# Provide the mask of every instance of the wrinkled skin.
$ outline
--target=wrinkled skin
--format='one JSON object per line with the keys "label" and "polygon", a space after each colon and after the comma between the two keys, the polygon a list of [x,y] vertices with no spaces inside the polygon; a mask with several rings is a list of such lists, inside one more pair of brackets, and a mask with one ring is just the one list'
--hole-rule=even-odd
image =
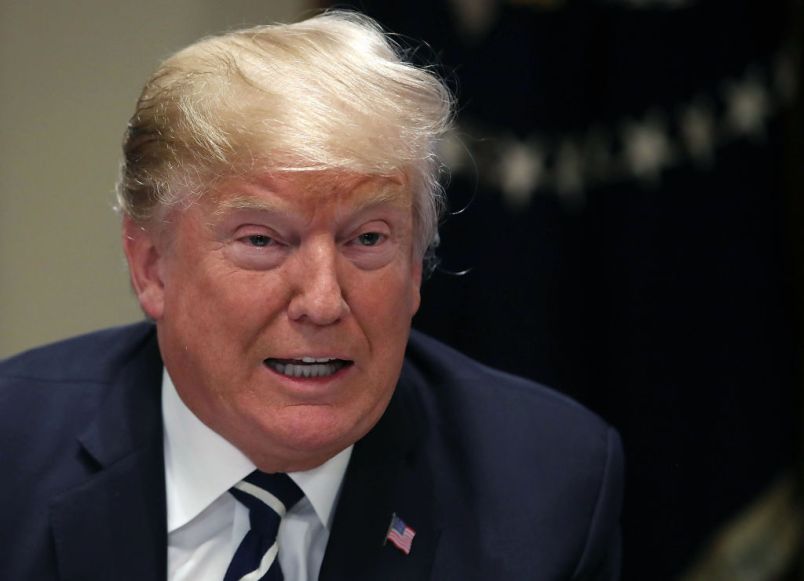
{"label": "wrinkled skin", "polygon": [[167,368],[183,401],[203,422],[243,451],[258,467],[267,472],[304,470],[317,466],[363,436],[382,416],[398,380],[411,322],[420,302],[421,260],[413,251],[413,213],[410,193],[402,177],[376,177],[313,172],[268,175],[225,182],[187,208],[173,210],[162,227],[139,227],[129,219],[124,220],[124,242],[134,287],[143,310],[156,321],[160,348]]}

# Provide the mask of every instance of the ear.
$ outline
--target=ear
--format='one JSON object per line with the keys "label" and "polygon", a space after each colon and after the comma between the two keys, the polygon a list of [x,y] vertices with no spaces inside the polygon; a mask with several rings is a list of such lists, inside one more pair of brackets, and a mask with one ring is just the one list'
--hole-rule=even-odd
{"label": "ear", "polygon": [[155,235],[133,221],[130,217],[126,216],[123,220],[122,234],[123,238],[123,246],[129,268],[131,283],[142,309],[151,318],[157,321],[162,317],[164,306],[164,286],[161,274],[161,250]]}

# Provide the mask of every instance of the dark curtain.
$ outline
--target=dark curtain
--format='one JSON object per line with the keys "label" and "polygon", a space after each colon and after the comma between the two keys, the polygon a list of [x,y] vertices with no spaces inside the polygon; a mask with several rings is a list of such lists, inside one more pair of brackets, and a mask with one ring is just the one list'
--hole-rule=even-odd
{"label": "dark curtain", "polygon": [[458,139],[446,151],[452,167],[448,192],[452,214],[442,227],[441,268],[425,283],[423,305],[413,324],[484,362],[538,380],[571,394],[613,423],[623,435],[627,457],[624,580],[677,579],[702,552],[711,536],[792,468],[797,449],[800,388],[792,222],[788,211],[791,175],[788,138],[796,134],[785,121],[798,93],[794,3],[740,0],[722,1],[666,0],[575,2],[548,1],[368,0],[351,4],[400,34],[402,46],[416,46],[406,38],[425,40],[430,47],[412,52],[413,59],[437,63],[459,94]]}

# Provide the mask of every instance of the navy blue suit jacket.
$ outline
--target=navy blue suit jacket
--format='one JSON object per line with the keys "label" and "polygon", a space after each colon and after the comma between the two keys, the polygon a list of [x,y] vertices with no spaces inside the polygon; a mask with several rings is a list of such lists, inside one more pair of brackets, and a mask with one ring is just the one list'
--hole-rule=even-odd
{"label": "navy blue suit jacket", "polygon": [[[619,572],[619,521],[623,473],[621,444],[615,432],[595,416],[567,398],[534,383],[487,368],[416,332],[412,333],[402,374],[391,404],[375,428],[356,445],[348,467],[321,572],[320,580],[522,580],[617,579]],[[103,331],[29,352],[0,363],[0,456],[4,472],[0,484],[0,580],[145,581],[166,578],[166,511],[160,389],[162,364],[152,324],[143,324]],[[417,532],[409,556],[383,542],[393,512]]]}

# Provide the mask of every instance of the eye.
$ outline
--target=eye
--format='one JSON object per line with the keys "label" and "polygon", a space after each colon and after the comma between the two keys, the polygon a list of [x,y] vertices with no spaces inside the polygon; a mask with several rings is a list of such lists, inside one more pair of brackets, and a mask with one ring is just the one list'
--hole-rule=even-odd
{"label": "eye", "polygon": [[249,270],[268,270],[279,265],[286,256],[288,251],[288,246],[281,238],[272,236],[273,232],[267,231],[263,228],[256,232],[250,227],[244,231],[235,233],[230,242],[225,247],[228,259],[237,266]]}
{"label": "eye", "polygon": [[374,246],[381,242],[383,238],[383,235],[377,232],[365,232],[367,233],[360,234],[357,238],[357,243],[363,246]]}
{"label": "eye", "polygon": [[265,247],[270,245],[274,241],[269,236],[256,234],[245,237],[249,244],[255,247]]}

